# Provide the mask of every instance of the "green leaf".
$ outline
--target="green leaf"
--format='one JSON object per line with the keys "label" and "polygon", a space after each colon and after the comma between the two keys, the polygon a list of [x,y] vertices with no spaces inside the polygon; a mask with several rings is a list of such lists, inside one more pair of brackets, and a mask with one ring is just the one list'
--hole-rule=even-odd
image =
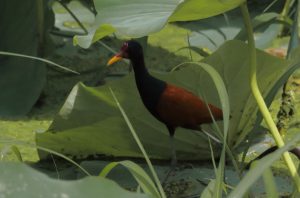
{"label": "green leaf", "polygon": [[257,36],[256,41],[255,39],[256,47],[260,49],[264,49],[270,47],[275,38],[277,37],[281,30],[282,30],[283,26],[282,24],[271,24],[261,35]]}
{"label": "green leaf", "polygon": [[77,43],[82,47],[87,48],[93,41],[95,31],[102,36],[96,37],[99,39],[113,32],[105,29],[97,29],[100,27],[104,24],[108,24],[115,28],[117,35],[124,37],[138,38],[160,31],[168,21],[174,22],[175,21],[180,21],[195,20],[219,14],[238,6],[244,0],[209,0],[189,0],[185,1],[177,0],[166,0],[162,1],[158,0],[150,0],[146,1],[136,0],[125,1],[117,0],[94,0],[95,6],[98,13],[94,22],[93,27],[89,30],[89,34],[86,36],[77,36],[74,42]]}
{"label": "green leaf", "polygon": [[[29,112],[39,96],[46,80],[46,71],[45,64],[43,63],[30,60],[4,56],[0,56],[0,60],[1,64],[0,69],[0,85],[1,89],[0,96],[0,116],[12,116],[23,115]],[[1,26],[0,35],[1,40],[0,45],[0,51],[7,51],[30,55],[37,56],[38,41],[36,25],[37,27],[37,9],[35,1],[25,2],[20,2],[16,0],[12,0],[2,5],[0,9],[0,22]]]}
{"label": "green leaf", "polygon": [[200,56],[205,57],[209,56],[209,51],[208,53],[205,49],[193,46],[188,46],[190,47],[183,47],[179,49],[178,50],[178,51],[187,49],[190,50],[191,50],[199,54]]}
{"label": "green leaf", "polygon": [[117,162],[112,162],[110,163],[103,168],[99,175],[101,177],[106,177],[112,170],[113,169],[118,165],[120,164]]}
{"label": "green leaf", "polygon": [[176,8],[176,10],[169,19],[169,21],[173,22],[174,21],[189,21],[201,19],[206,18],[223,13],[234,8],[239,6],[240,4],[244,2],[244,0],[186,0]]}
{"label": "green leaf", "polygon": [[291,34],[289,43],[288,48],[287,57],[290,58],[291,56],[292,51],[296,49],[299,45],[299,28],[298,30],[299,19],[300,5],[298,1],[294,4],[297,6],[296,11],[294,15],[293,22],[291,30]]}
{"label": "green leaf", "polygon": [[213,186],[214,188],[213,193],[213,197],[219,198],[223,197],[223,183],[225,171],[225,163],[226,155],[225,157],[226,151],[225,153],[226,147],[225,148],[226,141],[224,141],[223,144],[223,148],[222,150],[220,159],[219,164],[216,175],[215,185]]}
{"label": "green leaf", "polygon": [[214,190],[216,184],[216,180],[214,179],[210,181],[208,185],[202,192],[200,198],[213,198]]}
{"label": "green leaf", "polygon": [[287,151],[291,148],[296,145],[296,144],[300,139],[300,134],[297,134],[294,139],[288,143],[283,147],[277,150],[273,153],[268,155],[257,162],[256,166],[249,171],[243,178],[236,187],[233,192],[232,191],[228,197],[229,198],[242,197],[244,193],[246,193],[251,186],[263,175],[264,171],[270,167],[277,160],[281,157],[283,153]]}
{"label": "green leaf", "polygon": [[[108,87],[111,87],[139,136],[141,141],[150,157],[158,159],[169,159],[171,156],[168,132],[164,125],[155,119],[144,107],[138,95],[133,73],[121,79],[110,82],[103,86],[94,88],[85,86],[81,83],[77,84],[73,89],[59,113],[55,118],[48,132],[37,135],[37,144],[56,151],[78,157],[83,157],[87,155],[100,154],[120,156],[142,157],[140,151],[111,95]],[[203,62],[213,66],[221,76],[227,89],[231,110],[231,116],[228,133],[228,147],[237,147],[242,143],[253,128],[258,110],[256,103],[251,93],[249,82],[249,64],[248,47],[241,41],[231,41],[226,43],[210,56],[204,59]],[[201,93],[208,102],[220,107],[221,105],[215,86],[210,76],[199,66],[192,65],[168,74],[153,73],[156,77],[185,88],[197,94]],[[201,159],[205,160],[210,158],[209,144],[206,135],[193,133],[189,130],[177,128],[175,138],[178,159],[185,160]],[[278,79],[285,71],[288,65],[287,61],[269,55],[261,51],[257,51],[258,64],[257,73],[260,88],[264,96],[268,94]],[[203,128],[211,132],[211,125],[204,125]],[[214,152],[221,154],[218,150]]]}
{"label": "green leaf", "polygon": [[98,27],[98,28],[93,31],[89,31],[88,35],[81,36],[77,35],[73,38],[73,43],[74,45],[78,45],[84,48],[87,48],[93,43],[104,37],[113,33],[117,30],[116,29],[110,25],[106,24],[103,24]]}
{"label": "green leaf", "polygon": [[[263,13],[255,17],[252,21],[254,31],[256,31],[260,28],[265,28],[274,23],[275,23],[278,16],[278,14],[276,13],[271,12],[269,13]],[[238,34],[235,38],[235,39],[240,40],[246,40],[247,38],[247,33],[245,28],[243,28]]]}
{"label": "green leaf", "polygon": [[[49,154],[53,154],[64,159],[72,164],[76,166],[85,174],[89,176],[90,176],[90,174],[76,162],[68,157],[62,154],[47,148],[46,148],[36,145],[26,142],[22,141],[19,141],[15,139],[0,139],[0,143],[2,143],[6,145],[7,146],[3,149],[5,150],[1,150],[1,160],[3,157],[3,155],[5,155],[7,151],[6,147],[7,148],[13,147],[15,145],[24,146],[33,148],[38,149]],[[18,152],[14,150],[13,150],[13,152]],[[17,153],[16,155],[18,155]]]}
{"label": "green leaf", "polygon": [[266,191],[267,197],[278,198],[279,196],[276,186],[275,179],[271,170],[271,168],[267,168],[263,174],[263,178]]}
{"label": "green leaf", "polygon": [[[284,26],[285,25],[289,25],[289,24],[281,20],[277,20],[281,17],[278,13],[270,12],[268,13],[263,13],[255,17],[252,21],[253,25],[253,29],[255,32],[255,38],[256,48],[263,49],[270,47],[275,38],[276,38]],[[238,34],[235,38],[235,39],[240,40],[246,40],[247,36],[247,33],[245,28],[243,28]]]}
{"label": "green leaf", "polygon": [[74,43],[78,43],[82,47],[87,48],[93,42],[94,35],[96,32],[102,37],[108,35],[112,33],[112,31],[108,31],[102,28],[98,29],[104,24],[108,24],[116,30],[116,34],[125,37],[132,37],[136,38],[145,36],[151,33],[157,32],[164,27],[167,22],[168,18],[179,4],[179,0],[168,0],[164,1],[156,0],[147,1],[135,0],[126,1],[116,0],[94,0],[95,6],[98,13],[94,22],[93,27],[89,30],[89,34],[86,36],[76,36]]}
{"label": "green leaf", "polygon": [[19,147],[17,147],[13,145],[13,146],[10,147],[11,151],[14,153],[18,160],[18,161],[23,162],[23,160],[20,150],[17,148]]}
{"label": "green leaf", "polygon": [[109,164],[104,168],[100,174],[100,176],[106,176],[115,166],[119,164],[122,165],[128,169],[139,185],[143,191],[144,192],[147,194],[151,195],[154,197],[160,197],[160,195],[154,183],[147,173],[137,164],[131,161],[125,160],[126,161],[114,162],[113,162]]}
{"label": "green leaf", "polygon": [[[210,56],[204,59],[203,62],[210,64],[217,70],[222,77],[228,92],[231,110],[230,114],[231,116],[228,135],[228,144],[231,149],[232,146],[237,147],[242,143],[253,128],[258,110],[256,102],[253,97],[250,89],[249,76],[249,61],[248,46],[238,41],[234,40],[225,43],[214,53]],[[277,80],[285,71],[289,64],[289,62],[269,55],[257,49],[257,79],[263,96],[266,96],[275,84]],[[213,86],[208,80],[209,76],[202,74],[200,86],[198,89],[206,91],[206,95],[212,93],[205,90],[214,90]],[[191,77],[187,74],[181,74],[183,79],[182,80],[186,82],[192,82]]]}
{"label": "green leaf", "polygon": [[[239,33],[240,29],[241,18],[239,17],[241,13],[231,12],[230,13],[226,13],[212,17],[200,20],[187,23],[177,23],[182,27],[191,31],[189,38],[189,42],[191,46],[197,47],[204,50],[204,52],[210,52],[209,54],[214,51],[218,49],[225,41],[231,40]],[[196,49],[192,49],[197,52]],[[202,55],[200,50],[200,54]]]}
{"label": "green leaf", "polygon": [[1,195],[5,197],[70,197],[74,198],[89,197],[104,197],[117,198],[121,197],[128,198],[145,198],[149,196],[143,194],[135,193],[122,189],[119,185],[114,182],[110,180],[98,177],[87,177],[83,179],[74,181],[66,181],[53,179],[23,164],[19,163],[8,163],[0,162],[0,166],[1,170],[0,175]]}
{"label": "green leaf", "polygon": [[14,145],[6,145],[1,149],[0,156],[0,161],[1,161],[6,157],[4,156],[8,155],[9,151],[11,151],[15,156],[19,162],[23,162],[23,160],[20,150]]}
{"label": "green leaf", "polygon": [[[80,83],[74,87],[69,97],[55,119],[48,132],[37,135],[37,144],[63,153],[85,157],[83,156],[99,153],[116,156],[122,156],[143,157],[139,149],[115,103],[107,86],[104,86],[95,88],[87,87]],[[151,116],[143,106],[137,92],[132,74],[120,80],[107,83],[114,91],[119,101],[122,105],[136,130],[144,147],[151,158],[166,159],[171,158],[171,152],[169,142],[169,135],[164,125]],[[210,158],[209,151],[204,149],[209,147],[205,140],[201,140],[202,137],[183,129],[178,130],[175,138],[178,142],[175,143],[178,150],[177,154],[184,159],[194,158],[195,153],[197,157],[205,156],[206,160]],[[167,76],[161,75],[165,78]]]}

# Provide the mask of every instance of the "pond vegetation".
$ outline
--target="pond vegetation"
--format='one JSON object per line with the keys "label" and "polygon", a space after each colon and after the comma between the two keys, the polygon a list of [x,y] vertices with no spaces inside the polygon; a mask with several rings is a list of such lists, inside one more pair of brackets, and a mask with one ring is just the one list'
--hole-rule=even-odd
{"label": "pond vegetation", "polygon": [[[300,86],[299,63],[298,1],[268,1],[264,2],[235,0],[221,1],[216,0],[204,1],[155,0],[147,1],[133,0],[128,2],[116,0],[72,1],[59,0],[50,2],[34,1],[24,2],[10,1],[2,15],[11,16],[12,21],[3,20],[5,27],[0,33],[4,39],[0,47],[1,77],[0,84],[3,90],[0,94],[0,165],[2,169],[0,180],[0,193],[7,197],[202,197],[300,197],[299,156],[300,137],[299,130],[299,114]],[[175,168],[170,167],[170,143],[167,129],[146,110],[139,97],[130,63],[125,60],[107,68],[107,61],[119,50],[123,42],[133,38],[143,46],[147,68],[153,76],[186,89],[223,110],[223,120],[202,126],[210,135],[180,128],[176,132],[174,140],[179,162]],[[21,3],[23,8],[13,17],[14,12],[8,12]],[[18,37],[31,25],[35,28],[22,34],[22,41]],[[18,57],[28,55],[42,60]],[[259,156],[267,150],[271,151],[265,156]],[[287,151],[293,150],[298,156]]]}

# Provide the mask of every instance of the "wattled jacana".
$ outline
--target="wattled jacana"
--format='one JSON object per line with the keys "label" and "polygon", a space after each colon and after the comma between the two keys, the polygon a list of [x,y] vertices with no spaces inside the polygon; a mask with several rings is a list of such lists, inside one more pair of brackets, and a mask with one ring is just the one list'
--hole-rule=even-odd
{"label": "wattled jacana", "polygon": [[153,116],[160,121],[165,124],[169,132],[171,141],[172,157],[172,165],[176,165],[176,154],[173,142],[173,136],[177,127],[202,131],[199,125],[213,122],[210,111],[216,121],[222,119],[222,110],[210,104],[207,106],[205,102],[190,92],[182,88],[169,84],[150,75],[145,66],[144,59],[143,50],[140,44],[133,40],[125,42],[121,48],[120,52],[110,59],[107,65],[110,65],[124,58],[129,59],[131,62],[134,71],[136,84],[141,98],[144,105]]}

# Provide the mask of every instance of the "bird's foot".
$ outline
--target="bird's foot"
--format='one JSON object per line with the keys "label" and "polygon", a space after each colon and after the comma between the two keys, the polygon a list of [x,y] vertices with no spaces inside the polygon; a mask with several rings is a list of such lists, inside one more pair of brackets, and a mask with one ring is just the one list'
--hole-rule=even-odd
{"label": "bird's foot", "polygon": [[170,168],[167,172],[165,178],[163,179],[162,186],[164,187],[166,186],[169,179],[169,178],[174,176],[175,174],[176,176],[177,159],[172,157],[171,162]]}

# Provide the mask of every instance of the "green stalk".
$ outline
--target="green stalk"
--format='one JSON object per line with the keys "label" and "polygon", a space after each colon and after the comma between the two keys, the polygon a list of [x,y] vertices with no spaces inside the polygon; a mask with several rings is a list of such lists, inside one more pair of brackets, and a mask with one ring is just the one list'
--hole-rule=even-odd
{"label": "green stalk", "polygon": [[280,15],[281,19],[284,19],[287,15],[290,5],[292,1],[290,0],[286,0],[284,7]]}
{"label": "green stalk", "polygon": [[[266,123],[278,147],[281,148],[284,146],[284,142],[275,124],[267,107],[258,87],[256,76],[256,52],[253,31],[251,21],[247,6],[247,2],[244,3],[240,5],[243,16],[245,27],[247,31],[248,39],[248,43],[250,51],[250,84],[253,95],[256,101]],[[295,185],[299,192],[300,192],[300,178],[297,172],[297,169],[288,152],[284,152],[283,154],[283,158],[285,162],[296,185]]]}

